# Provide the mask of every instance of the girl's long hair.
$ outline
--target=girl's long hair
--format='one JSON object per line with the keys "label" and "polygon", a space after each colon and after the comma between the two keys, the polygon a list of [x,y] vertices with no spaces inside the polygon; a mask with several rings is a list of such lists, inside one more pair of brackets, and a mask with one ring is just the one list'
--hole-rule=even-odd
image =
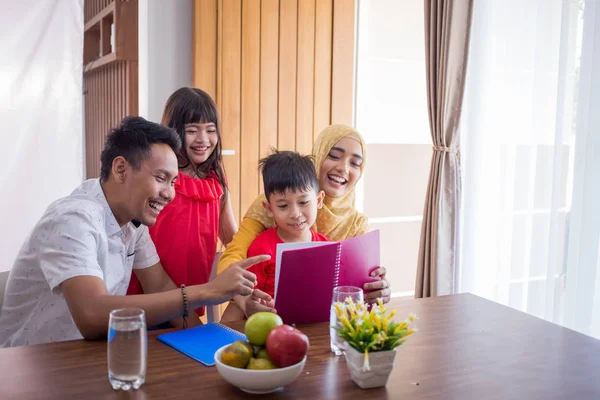
{"label": "girl's long hair", "polygon": [[161,124],[176,130],[182,142],[182,148],[178,155],[179,169],[187,168],[192,162],[188,156],[187,151],[186,132],[185,125],[195,123],[215,123],[218,141],[216,147],[206,161],[193,167],[198,178],[205,178],[209,176],[211,171],[214,172],[223,189],[223,195],[221,201],[221,212],[227,202],[228,190],[222,155],[221,126],[219,114],[214,100],[204,91],[196,88],[183,87],[174,92],[167,101],[163,114]]}

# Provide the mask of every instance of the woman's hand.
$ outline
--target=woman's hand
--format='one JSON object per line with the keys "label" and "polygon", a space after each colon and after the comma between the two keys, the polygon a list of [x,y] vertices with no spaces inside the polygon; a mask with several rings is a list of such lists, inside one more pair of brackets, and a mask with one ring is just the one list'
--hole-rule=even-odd
{"label": "woman's hand", "polygon": [[379,281],[371,282],[365,284],[363,288],[365,293],[365,301],[368,303],[377,303],[377,299],[381,297],[384,304],[385,303],[389,303],[391,296],[391,292],[389,283],[385,277],[386,273],[386,269],[384,267],[380,267],[371,273],[371,277],[380,277]]}

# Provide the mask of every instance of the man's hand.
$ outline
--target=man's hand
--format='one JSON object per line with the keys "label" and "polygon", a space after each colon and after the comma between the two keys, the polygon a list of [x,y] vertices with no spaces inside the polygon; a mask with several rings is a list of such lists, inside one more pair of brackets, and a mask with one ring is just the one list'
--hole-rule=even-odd
{"label": "man's hand", "polygon": [[386,270],[384,267],[380,267],[371,273],[371,277],[379,277],[381,280],[374,282],[366,283],[363,288],[365,293],[365,301],[368,303],[376,303],[378,298],[382,298],[383,303],[389,303],[391,296],[391,292],[389,282],[385,278]]}
{"label": "man's hand", "polygon": [[252,257],[233,263],[214,279],[206,284],[206,288],[210,288],[210,304],[219,304],[234,297],[239,295],[244,296],[249,296],[253,292],[256,280],[256,275],[246,270],[255,264],[266,261],[270,259],[270,255],[261,255]]}

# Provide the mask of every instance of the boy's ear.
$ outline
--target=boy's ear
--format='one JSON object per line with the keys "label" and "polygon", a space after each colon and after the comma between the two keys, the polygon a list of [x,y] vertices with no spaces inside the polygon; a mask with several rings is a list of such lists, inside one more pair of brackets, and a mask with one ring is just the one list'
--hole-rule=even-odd
{"label": "boy's ear", "polygon": [[118,156],[113,160],[112,167],[112,174],[115,179],[116,183],[123,183],[125,180],[127,171],[128,163],[123,156]]}
{"label": "boy's ear", "polygon": [[323,207],[323,203],[325,195],[325,193],[322,189],[317,195],[317,208],[320,209]]}
{"label": "boy's ear", "polygon": [[273,216],[273,215],[270,203],[268,201],[264,201],[262,202],[263,206],[267,212],[268,216],[272,218]]}

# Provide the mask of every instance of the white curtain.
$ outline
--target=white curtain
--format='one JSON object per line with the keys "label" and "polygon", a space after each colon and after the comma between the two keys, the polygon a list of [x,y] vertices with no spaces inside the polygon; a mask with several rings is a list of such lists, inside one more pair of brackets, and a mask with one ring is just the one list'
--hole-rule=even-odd
{"label": "white curtain", "polygon": [[83,124],[82,91],[83,27],[83,0],[21,0],[3,2],[0,14],[0,128],[2,142],[0,149],[0,227],[0,271],[9,270],[22,243],[50,202],[71,192],[83,180]]}
{"label": "white curtain", "polygon": [[474,293],[557,323],[566,325],[588,334],[600,335],[600,322],[593,317],[600,314],[600,284],[598,251],[600,222],[600,119],[597,111],[600,107],[600,24],[597,0],[477,0],[474,5],[469,65],[461,129],[463,184],[462,240],[459,291]]}

